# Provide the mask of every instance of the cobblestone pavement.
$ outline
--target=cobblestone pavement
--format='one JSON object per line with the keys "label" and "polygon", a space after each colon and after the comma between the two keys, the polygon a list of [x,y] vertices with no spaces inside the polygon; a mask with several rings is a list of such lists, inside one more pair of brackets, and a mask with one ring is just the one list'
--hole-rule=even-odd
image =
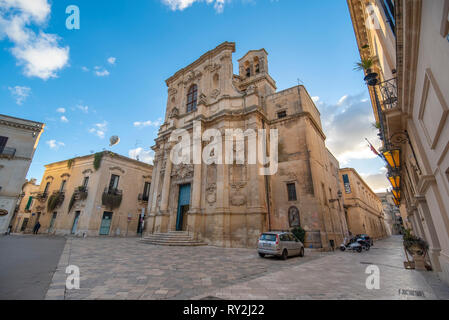
{"label": "cobblestone pavement", "polygon": [[[223,299],[268,299],[272,300],[293,299],[303,300],[320,299],[340,300],[349,299],[379,300],[426,299],[449,299],[449,287],[443,284],[434,273],[411,270],[405,270],[402,263],[405,259],[401,237],[392,237],[388,239],[376,242],[374,247],[368,252],[359,253],[345,252],[340,252],[317,259],[299,266],[295,266],[262,276],[256,279],[214,290],[193,298],[198,299],[211,296]],[[364,273],[369,265],[377,265],[380,271],[380,290],[370,290],[366,288],[366,281],[369,274]]]}
{"label": "cobblestone pavement", "polygon": [[[47,294],[46,299],[188,299],[214,289],[253,279],[269,273],[303,264],[329,254],[318,252],[306,251],[306,257],[294,257],[286,261],[275,258],[260,259],[255,249],[228,249],[209,246],[203,247],[173,247],[157,246],[141,243],[135,238],[70,238],[67,243]],[[80,289],[65,290],[65,282],[68,276],[65,272],[67,265],[77,265],[80,270]]]}
{"label": "cobblestone pavement", "polygon": [[[166,247],[143,244],[134,239],[106,238],[91,238],[81,239],[76,238],[68,240],[46,298],[51,299],[199,299],[216,297],[226,299],[425,299],[449,298],[449,291],[433,274],[407,270],[403,268],[404,257],[399,237],[377,242],[372,250],[360,254],[348,252],[325,253],[306,251],[306,258],[297,257],[284,261],[274,258],[259,259],[256,250],[244,249],[228,249],[213,247]],[[68,264],[79,266],[81,279],[80,289],[65,290],[65,269]],[[365,286],[366,277],[365,270],[369,264],[375,264],[380,268],[381,290],[367,290]]]}

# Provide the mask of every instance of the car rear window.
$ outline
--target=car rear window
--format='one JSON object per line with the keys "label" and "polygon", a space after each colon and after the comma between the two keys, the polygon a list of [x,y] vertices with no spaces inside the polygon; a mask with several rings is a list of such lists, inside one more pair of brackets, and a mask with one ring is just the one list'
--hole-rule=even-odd
{"label": "car rear window", "polygon": [[260,238],[260,240],[267,241],[276,241],[276,235],[274,234],[262,234]]}

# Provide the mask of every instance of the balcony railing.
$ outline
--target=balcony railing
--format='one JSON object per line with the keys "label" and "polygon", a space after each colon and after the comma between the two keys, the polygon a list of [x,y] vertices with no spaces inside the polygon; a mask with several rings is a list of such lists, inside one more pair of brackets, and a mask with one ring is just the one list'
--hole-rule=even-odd
{"label": "balcony railing", "polygon": [[34,197],[39,201],[42,202],[46,200],[48,196],[48,193],[46,192],[39,192],[37,193],[36,193]]}
{"label": "balcony railing", "polygon": [[107,207],[111,209],[117,208],[120,206],[122,199],[123,194],[122,190],[120,190],[113,188],[105,188],[105,189],[102,196],[102,204]]}
{"label": "balcony railing", "polygon": [[0,149],[0,157],[5,158],[13,158],[15,156],[16,150],[15,148],[5,147],[1,148]]}
{"label": "balcony railing", "polygon": [[138,200],[144,202],[148,202],[149,198],[149,196],[147,195],[145,195],[141,193],[141,194],[138,195]]}
{"label": "balcony railing", "polygon": [[384,110],[388,110],[395,109],[398,105],[397,83],[397,82],[396,78],[392,78],[394,79],[387,80],[379,84],[380,89],[382,96],[382,100],[383,108]]}

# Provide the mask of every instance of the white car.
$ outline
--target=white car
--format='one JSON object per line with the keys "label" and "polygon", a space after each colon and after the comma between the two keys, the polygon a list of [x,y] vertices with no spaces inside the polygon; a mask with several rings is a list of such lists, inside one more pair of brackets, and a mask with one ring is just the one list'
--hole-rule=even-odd
{"label": "white car", "polygon": [[263,258],[267,255],[273,255],[281,257],[285,260],[290,256],[297,256],[304,257],[304,247],[303,243],[290,232],[266,232],[261,235],[258,242],[258,250],[259,256]]}

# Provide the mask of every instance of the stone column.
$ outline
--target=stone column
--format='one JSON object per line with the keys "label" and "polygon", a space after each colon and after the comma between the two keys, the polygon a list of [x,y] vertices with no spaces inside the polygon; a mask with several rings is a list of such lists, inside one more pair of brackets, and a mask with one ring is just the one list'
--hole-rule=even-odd
{"label": "stone column", "polygon": [[170,157],[170,150],[166,151],[166,153],[168,153],[166,161],[165,171],[163,184],[162,189],[161,199],[160,212],[162,213],[166,213],[168,206],[169,195],[171,179],[171,175],[172,163]]}

